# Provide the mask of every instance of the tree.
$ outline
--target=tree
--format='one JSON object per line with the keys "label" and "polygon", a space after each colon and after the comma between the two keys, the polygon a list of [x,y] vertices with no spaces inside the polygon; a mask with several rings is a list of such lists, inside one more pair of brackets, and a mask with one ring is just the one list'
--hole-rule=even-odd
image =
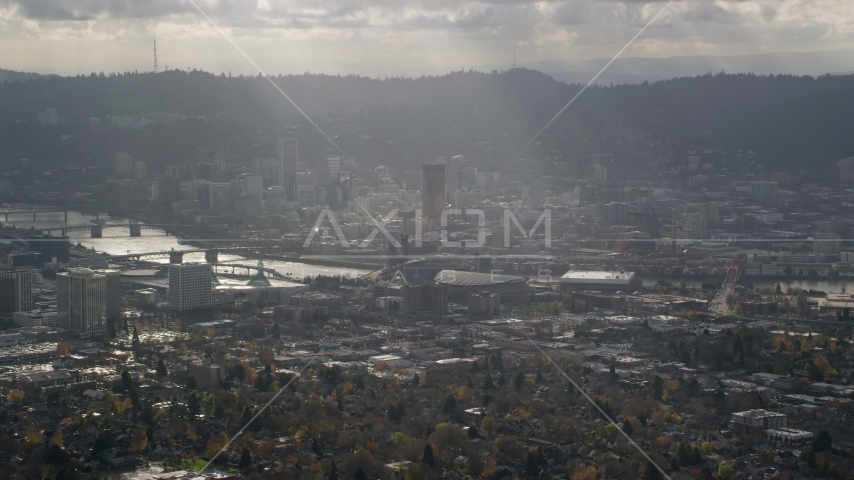
{"label": "tree", "polygon": [[525,381],[525,376],[522,372],[521,370],[516,372],[517,373],[514,378],[513,383],[514,387],[516,390],[520,390],[524,387]]}
{"label": "tree", "polygon": [[832,437],[826,430],[822,429],[816,436],[812,443],[811,448],[815,453],[820,453],[832,449]]}
{"label": "tree", "polygon": [[201,409],[201,405],[196,391],[192,390],[188,397],[187,407],[189,415],[191,419],[200,413]]}
{"label": "tree", "polygon": [[526,472],[530,477],[539,476],[540,470],[539,466],[537,464],[536,457],[533,452],[529,451],[527,455],[526,462],[525,466]]}
{"label": "tree", "polygon": [[495,388],[495,385],[492,378],[490,373],[488,372],[484,381],[482,388],[484,390],[491,390]]}
{"label": "tree", "polygon": [[435,469],[436,467],[435,459],[433,450],[430,444],[426,444],[424,449],[422,459],[422,461],[430,467],[430,468]]}
{"label": "tree", "polygon": [[480,370],[479,362],[478,362],[476,358],[475,360],[472,364],[471,373],[474,374],[478,373]]}
{"label": "tree", "polygon": [[535,383],[539,384],[543,382],[543,376],[541,372],[538,369],[535,381]]}
{"label": "tree", "polygon": [[338,480],[337,471],[337,465],[333,458],[331,463],[330,470],[329,480]]}
{"label": "tree", "polygon": [[132,347],[134,350],[138,349],[140,345],[140,341],[138,333],[137,328],[136,326],[133,327],[132,342]]}
{"label": "tree", "polygon": [[657,466],[650,462],[647,463],[645,471],[643,476],[643,480],[662,480],[663,477]]}
{"label": "tree", "polygon": [[209,439],[206,445],[205,456],[212,457],[217,454],[217,452],[227,445],[229,439],[226,433],[222,432],[212,435]]}
{"label": "tree", "polygon": [[107,432],[101,432],[97,437],[92,448],[92,455],[96,456],[105,451],[113,447],[113,441],[111,435]]}
{"label": "tree", "polygon": [[271,330],[272,337],[275,339],[279,339],[280,337],[280,327],[278,322],[275,322]]}
{"label": "tree", "polygon": [[161,378],[165,377],[168,375],[168,371],[163,360],[164,359],[159,359],[156,368],[156,375]]}
{"label": "tree", "polygon": [[354,480],[368,480],[363,468],[360,467],[355,473],[354,476]]}
{"label": "tree", "polygon": [[633,432],[633,427],[631,422],[627,419],[626,418],[623,422],[623,427],[622,429],[625,434],[631,436]]}
{"label": "tree", "polygon": [[444,401],[442,407],[443,412],[448,415],[452,415],[456,413],[457,403],[455,394],[450,394]]}
{"label": "tree", "polygon": [[188,377],[187,385],[187,389],[191,391],[197,389],[197,384],[195,379],[192,375]]}
{"label": "tree", "polygon": [[248,448],[244,448],[241,453],[241,456],[238,465],[238,469],[242,470],[252,464],[252,458],[250,452]]}
{"label": "tree", "polygon": [[141,453],[145,451],[147,447],[148,443],[147,431],[140,426],[134,428],[130,444],[130,450],[135,453]]}
{"label": "tree", "polygon": [[725,463],[721,463],[718,468],[716,478],[724,480],[731,478],[735,473],[734,468],[730,465]]}
{"label": "tree", "polygon": [[660,376],[656,375],[652,382],[653,394],[653,398],[657,400],[661,400],[663,396],[663,381]]}
{"label": "tree", "polygon": [[415,374],[413,378],[413,388],[418,388],[419,385],[421,380],[419,375],[417,374]]}

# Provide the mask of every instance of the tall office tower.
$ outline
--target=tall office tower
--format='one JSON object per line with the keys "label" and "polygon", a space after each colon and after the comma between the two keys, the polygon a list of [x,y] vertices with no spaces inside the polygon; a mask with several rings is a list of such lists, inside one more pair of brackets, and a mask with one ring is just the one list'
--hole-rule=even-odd
{"label": "tall office tower", "polygon": [[210,182],[224,182],[229,180],[229,176],[227,171],[227,167],[224,153],[222,151],[218,151],[213,157],[210,175]]}
{"label": "tall office tower", "polygon": [[287,191],[289,201],[297,201],[297,179],[298,145],[297,138],[278,138],[278,149],[279,159],[281,167],[279,171],[280,178],[278,184],[285,187]]}
{"label": "tall office tower", "polygon": [[28,311],[33,309],[32,286],[32,273],[29,271],[9,271],[5,272],[0,272],[0,313],[10,313],[20,311]]}
{"label": "tall office tower", "polygon": [[121,287],[120,270],[107,269],[105,270],[95,270],[94,273],[105,277],[105,293],[106,299],[105,314],[107,318],[114,318],[120,315],[121,311]]}
{"label": "tall office tower", "polygon": [[157,179],[157,192],[158,190],[157,200],[160,204],[169,207],[175,202],[181,199],[181,190],[180,179],[173,177],[165,176]]}
{"label": "tall office tower", "polygon": [[116,152],[114,156],[114,175],[118,178],[132,178],[134,171],[134,163],[131,155],[123,152]]}
{"label": "tall office tower", "polygon": [[266,209],[269,213],[284,214],[286,210],[287,200],[287,192],[283,186],[271,186],[266,192]]}
{"label": "tall office tower", "polygon": [[199,202],[199,207],[202,209],[210,209],[210,182],[206,180],[197,180],[198,182],[197,198]]}
{"label": "tall office tower", "polygon": [[213,211],[223,213],[232,211],[233,205],[233,198],[232,183],[217,183],[211,182],[209,185],[209,209]]}
{"label": "tall office tower", "polygon": [[327,160],[327,165],[329,169],[330,173],[330,177],[334,183],[335,182],[340,171],[341,171],[341,167],[342,157],[328,157]]}
{"label": "tall office tower", "polygon": [[434,164],[432,165],[423,165],[422,170],[422,188],[421,188],[423,212],[422,227],[424,232],[439,230],[441,229],[441,215],[445,205],[445,185],[446,181],[444,164]]}
{"label": "tall office tower", "polygon": [[134,180],[145,180],[147,177],[147,163],[140,161],[134,161],[132,168],[132,176]]}
{"label": "tall office tower", "polygon": [[168,298],[170,310],[174,312],[186,312],[210,308],[212,304],[212,275],[210,263],[186,263],[184,264],[170,264],[168,270],[168,279],[169,283]]}
{"label": "tall office tower", "polygon": [[445,170],[446,178],[446,200],[451,203],[454,193],[460,189],[462,172],[466,165],[466,160],[464,156],[460,155],[456,155],[446,162]]}
{"label": "tall office tower", "polygon": [[256,198],[259,208],[262,202],[263,186],[263,179],[261,175],[254,173],[245,173],[238,175],[237,182],[239,191],[237,196],[246,196]]}
{"label": "tall office tower", "polygon": [[101,335],[105,332],[107,277],[84,268],[76,268],[64,273],[57,274],[57,285],[58,325],[76,332],[82,338]]}
{"label": "tall office tower", "polygon": [[404,172],[404,188],[407,190],[418,190],[421,188],[422,180],[422,172]]}
{"label": "tall office tower", "polygon": [[374,186],[375,191],[379,192],[382,185],[386,182],[391,181],[390,173],[388,167],[382,165],[375,168],[374,173]]}

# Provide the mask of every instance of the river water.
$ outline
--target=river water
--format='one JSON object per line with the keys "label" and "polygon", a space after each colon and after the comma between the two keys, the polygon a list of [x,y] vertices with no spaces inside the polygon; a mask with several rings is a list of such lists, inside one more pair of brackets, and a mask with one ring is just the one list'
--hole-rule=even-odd
{"label": "river water", "polygon": [[[130,237],[128,227],[103,228],[102,238],[92,238],[88,230],[66,232],[71,242],[101,252],[114,255],[175,250],[193,250],[198,248],[190,245],[180,245],[177,238],[160,229],[141,229],[141,237]],[[31,214],[10,215],[7,226],[27,229],[34,227],[38,229],[53,228],[59,229],[63,226],[93,225],[95,216],[69,210],[67,223],[63,213],[39,213],[34,222]],[[370,272],[369,270],[347,267],[335,267],[283,261],[265,260],[264,265],[283,275],[291,274],[295,279],[301,279],[307,276],[312,277],[322,275],[333,276],[359,277]],[[257,265],[257,260],[233,255],[219,254],[219,263],[238,264],[253,266]],[[97,217],[106,224],[129,224],[128,218],[101,216]],[[183,261],[188,262],[205,262],[203,252],[184,254]],[[167,264],[169,260],[164,258],[150,261]],[[275,284],[282,281],[269,280]],[[53,235],[60,235],[57,230]],[[223,266],[220,271],[226,271]]]}

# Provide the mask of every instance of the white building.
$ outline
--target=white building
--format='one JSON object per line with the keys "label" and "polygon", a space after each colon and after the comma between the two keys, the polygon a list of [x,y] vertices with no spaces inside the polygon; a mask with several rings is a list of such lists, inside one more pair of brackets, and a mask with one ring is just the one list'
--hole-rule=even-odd
{"label": "white building", "polygon": [[39,120],[42,125],[57,125],[64,120],[63,116],[59,116],[57,108],[49,107],[44,112],[40,112],[38,115]]}
{"label": "white building", "polygon": [[259,207],[262,205],[263,183],[263,179],[261,175],[254,173],[244,173],[237,176],[237,185],[238,189],[237,196],[243,196],[254,197]]}
{"label": "white building", "polygon": [[812,432],[793,429],[785,427],[769,429],[764,432],[765,433],[769,444],[794,445],[803,444],[811,440],[815,436]]}
{"label": "white building", "polygon": [[123,152],[116,152],[114,156],[114,175],[118,178],[126,179],[127,178],[133,178],[134,170],[134,163],[131,155]]}
{"label": "white building", "polygon": [[57,318],[57,312],[50,310],[47,311],[37,310],[14,312],[12,317],[17,325],[27,327],[56,326]]}
{"label": "white building", "polygon": [[184,312],[210,308],[212,304],[212,274],[210,265],[206,263],[186,263],[184,264],[170,264],[168,270],[169,287],[168,292],[169,308],[175,312]]}
{"label": "white building", "polygon": [[83,268],[74,268],[65,273],[57,273],[57,298],[58,312],[57,323],[64,328],[77,332],[79,336],[85,338],[91,336],[102,335],[105,331],[105,323],[107,300],[107,279],[105,275],[97,274],[91,270]]}

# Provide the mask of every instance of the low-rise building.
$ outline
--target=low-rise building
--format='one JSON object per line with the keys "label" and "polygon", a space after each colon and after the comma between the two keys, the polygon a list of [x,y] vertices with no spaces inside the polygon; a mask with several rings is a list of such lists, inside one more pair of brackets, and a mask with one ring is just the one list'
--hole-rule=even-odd
{"label": "low-rise building", "polygon": [[206,389],[219,387],[221,383],[225,378],[224,368],[219,365],[204,363],[194,363],[188,365],[188,374],[195,379],[196,384],[199,389]]}
{"label": "low-rise building", "polygon": [[732,423],[738,425],[751,429],[767,429],[785,427],[787,426],[787,416],[781,413],[768,411],[763,409],[754,409],[752,410],[737,412],[732,414]]}

